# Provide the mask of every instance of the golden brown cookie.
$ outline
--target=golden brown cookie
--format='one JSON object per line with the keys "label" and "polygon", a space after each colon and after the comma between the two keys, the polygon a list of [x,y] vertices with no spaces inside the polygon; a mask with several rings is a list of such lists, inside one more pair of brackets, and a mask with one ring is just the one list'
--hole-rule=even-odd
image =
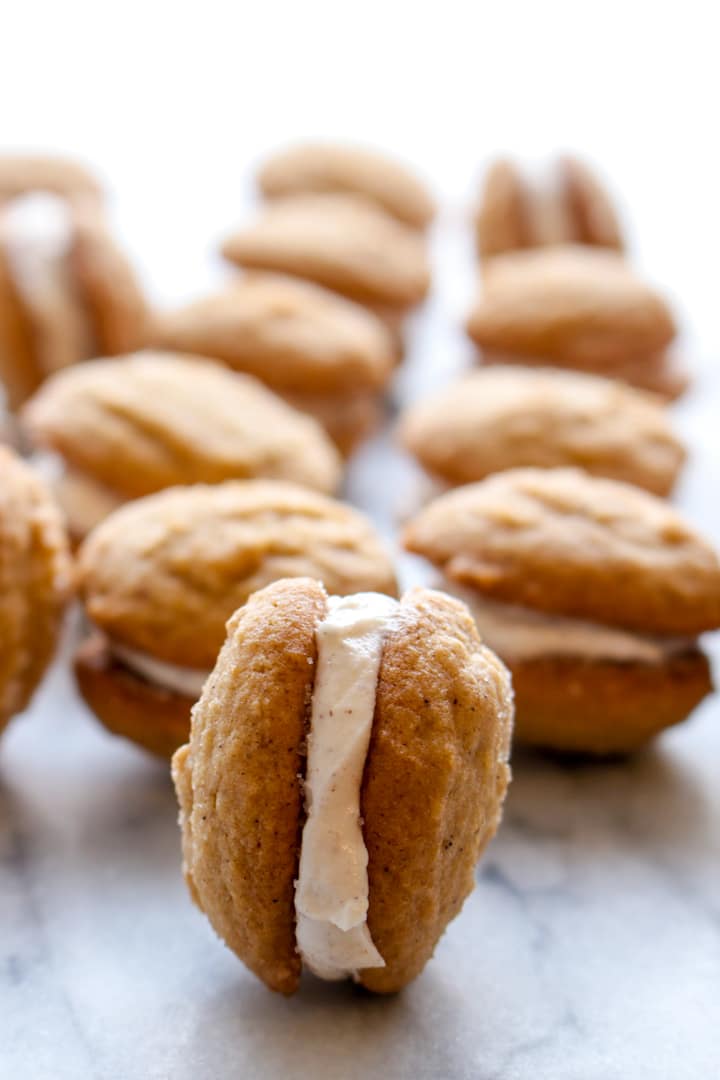
{"label": "golden brown cookie", "polygon": [[406,529],[405,540],[409,549],[429,558],[451,578],[481,590],[485,595],[505,602],[650,633],[669,634],[699,634],[720,625],[720,564],[714,550],[686,524],[673,507],[648,493],[622,483],[593,477],[574,469],[514,469],[445,494],[421,511]]}
{"label": "golden brown cookie", "polygon": [[97,206],[75,205],[55,196],[34,194],[0,204],[0,323],[22,323],[22,335],[16,334],[3,345],[2,374],[10,404],[15,409],[47,376],[74,363],[99,355],[110,355],[139,343],[144,335],[147,312],[141,288],[127,260],[114,243]]}
{"label": "golden brown cookie", "polygon": [[69,593],[70,565],[66,536],[60,514],[50,494],[35,473],[10,450],[0,446],[0,643],[0,731],[12,717],[26,707],[52,656],[57,642],[63,610]]}
{"label": "golden brown cookie", "polygon": [[[379,665],[368,701],[369,741],[361,757],[357,781],[348,785],[354,798],[355,825],[366,859],[366,926],[385,965],[356,969],[355,979],[376,992],[396,992],[420,973],[445,928],[474,886],[474,865],[498,825],[509,774],[507,758],[512,715],[512,696],[506,671],[491,652],[481,646],[466,608],[444,595],[421,589],[408,593],[397,606],[380,647]],[[221,937],[270,988],[289,995],[297,989],[301,972],[296,884],[301,888],[305,845],[310,844],[302,789],[306,780],[306,746],[320,738],[313,702],[324,670],[316,636],[333,603],[316,581],[280,581],[256,594],[228,623],[228,637],[194,714],[190,743],[175,754],[172,767],[180,804],[185,874],[193,897]],[[326,840],[317,850],[330,861],[335,854]]]}
{"label": "golden brown cookie", "polygon": [[492,164],[485,178],[476,218],[477,245],[481,256],[488,257],[520,249],[572,243],[583,244],[621,250],[624,245],[620,225],[610,197],[601,183],[588,166],[572,156],[563,156],[533,173],[506,159],[499,159]]}
{"label": "golden brown cookie", "polygon": [[74,202],[84,204],[101,202],[103,197],[102,189],[97,179],[86,167],[75,161],[66,158],[35,155],[0,154],[0,202],[36,191],[46,192],[57,195]]}
{"label": "golden brown cookie", "polygon": [[379,304],[394,308],[407,308],[420,302],[428,292],[430,279],[424,241],[416,232],[359,198],[339,195],[308,195],[274,201],[265,207],[256,221],[230,235],[221,248],[227,260],[246,268],[283,273],[311,280],[361,303]]}
{"label": "golden brown cookie", "polygon": [[551,467],[578,466],[595,475],[624,481],[666,496],[674,485],[686,456],[682,445],[673,433],[666,411],[655,397],[602,377],[556,369],[531,369],[513,366],[481,369],[454,382],[445,390],[409,408],[401,419],[398,438],[429,472],[451,485],[471,484],[495,472],[522,466]]}
{"label": "golden brown cookie", "polygon": [[[392,564],[372,524],[349,506],[294,485],[267,481],[247,481],[174,489],[131,503],[109,516],[86,540],[78,552],[77,579],[88,618],[100,635],[100,643],[78,653],[76,667],[81,690],[91,706],[112,730],[124,732],[143,745],[162,743],[168,732],[167,755],[180,744],[175,738],[176,717],[184,714],[186,731],[190,709],[223,641],[225,621],[256,590],[282,577],[311,576],[320,580],[336,595],[366,590],[395,594],[396,584]],[[157,706],[158,693],[165,698],[161,717]]]}
{"label": "golden brown cookie", "polygon": [[357,391],[383,390],[394,367],[392,343],[383,325],[368,310],[310,282],[273,274],[255,274],[240,278],[221,291],[156,317],[151,332],[152,340],[161,348],[216,358],[235,370],[254,375],[279,393],[350,394]]}
{"label": "golden brown cookie", "polygon": [[493,258],[483,281],[483,292],[468,319],[468,332],[478,346],[492,352],[542,358],[553,365],[574,367],[603,373],[621,368],[624,360],[655,355],[672,341],[676,331],[673,316],[663,298],[634,274],[625,261],[616,253],[577,246],[566,246],[544,250],[517,252]]}
{"label": "golden brown cookie", "polygon": [[404,538],[407,548],[425,556],[443,571],[445,587],[460,594],[471,606],[481,636],[511,668],[517,695],[517,739],[557,749],[608,753],[632,751],[662,728],[683,719],[711,688],[707,661],[697,646],[697,635],[720,626],[720,561],[707,543],[691,530],[668,504],[641,490],[570,469],[516,469],[443,495],[409,522]]}
{"label": "golden brown cookie", "polygon": [[289,480],[331,493],[340,482],[341,464],[334,447],[316,422],[294,410],[251,377],[231,372],[202,358],[161,353],[143,352],[113,360],[102,360],[73,367],[49,379],[24,409],[23,422],[33,444],[59,455],[74,485],[60,484],[59,494],[65,497],[72,530],[80,534],[93,516],[78,505],[84,491],[97,505],[99,521],[112,504],[178,484],[215,483],[232,478],[264,477]]}
{"label": "golden brown cookie", "polygon": [[338,144],[304,143],[277,152],[265,162],[258,175],[259,187],[265,197],[272,198],[311,194],[348,194],[362,197],[405,224],[414,228],[424,229],[432,219],[435,209],[432,198],[426,188],[408,168],[383,154],[365,149]]}

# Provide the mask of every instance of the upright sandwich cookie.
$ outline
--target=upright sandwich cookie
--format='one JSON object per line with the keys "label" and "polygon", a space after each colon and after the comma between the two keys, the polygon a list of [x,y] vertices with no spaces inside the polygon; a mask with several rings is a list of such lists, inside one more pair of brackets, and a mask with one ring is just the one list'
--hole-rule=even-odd
{"label": "upright sandwich cookie", "polygon": [[60,514],[49,492],[37,475],[10,450],[0,447],[0,644],[0,731],[16,713],[26,707],[54,652],[70,584],[70,562],[66,537]]}
{"label": "upright sandwich cookie", "polygon": [[520,741],[561,750],[606,754],[635,750],[667,726],[683,721],[712,688],[708,663],[696,637],[720,626],[720,564],[715,553],[666,502],[636,488],[571,469],[517,469],[453,491],[430,503],[406,528],[406,548],[426,557],[443,571],[443,585],[469,602],[482,637],[501,656],[512,672],[517,708],[516,734]]}
{"label": "upright sandwich cookie", "polygon": [[112,355],[139,346],[146,329],[147,307],[137,278],[125,255],[119,250],[98,210],[84,205],[80,208],[57,196],[31,195],[0,205],[0,327],[12,324],[12,334],[1,330],[0,373],[10,406],[16,409],[49,374],[95,355]]}
{"label": "upright sandwich cookie", "polygon": [[180,802],[185,874],[193,897],[221,937],[270,988],[286,994],[296,991],[303,966],[330,980],[351,977],[375,992],[396,992],[421,972],[446,926],[473,887],[475,862],[497,828],[509,775],[507,763],[512,716],[512,695],[507,672],[494,654],[482,646],[466,608],[449,597],[422,588],[408,593],[399,603],[377,593],[331,598],[317,581],[279,581],[256,594],[229,622],[227,639],[194,713],[190,741],[173,758],[173,772]]}
{"label": "upright sandwich cookie", "polygon": [[574,243],[620,250],[624,247],[620,223],[611,199],[604,186],[587,165],[573,156],[563,156],[532,169],[507,159],[496,160],[489,169],[485,178],[476,218],[477,248],[483,258],[521,249]]}
{"label": "upright sandwich cookie", "polygon": [[590,473],[634,484],[660,495],[667,495],[673,488],[685,458],[684,448],[673,432],[667,412],[660,398],[603,377],[561,370],[500,366],[480,369],[460,379],[431,397],[408,408],[399,425],[399,439],[430,473],[450,486],[478,481],[495,472],[522,466],[550,467],[579,466]]}
{"label": "upright sandwich cookie", "polygon": [[340,483],[341,461],[332,443],[312,417],[303,416],[250,377],[234,373],[204,359],[169,354],[144,352],[113,360],[100,360],[71,368],[51,378],[23,410],[22,420],[28,436],[37,449],[51,452],[57,495],[66,511],[73,537],[79,539],[122,502],[175,485],[261,477],[288,480],[331,493]]}
{"label": "upright sandwich cookie", "polygon": [[78,552],[78,585],[92,631],[77,653],[75,667],[80,690],[91,708],[108,728],[159,754],[169,756],[187,737],[191,705],[196,701],[224,639],[226,619],[256,590],[282,577],[312,575],[338,595],[366,590],[395,594],[396,582],[390,558],[369,520],[350,507],[294,485],[262,480],[173,489],[135,502],[113,513],[89,536]]}

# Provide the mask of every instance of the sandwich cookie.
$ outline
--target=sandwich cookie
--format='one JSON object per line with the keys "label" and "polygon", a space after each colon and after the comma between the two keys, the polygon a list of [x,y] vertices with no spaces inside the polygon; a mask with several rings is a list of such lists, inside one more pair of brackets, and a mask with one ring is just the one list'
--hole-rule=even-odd
{"label": "sandwich cookie", "polygon": [[274,154],[266,160],[258,175],[258,185],[263,196],[268,199],[310,194],[348,194],[361,197],[410,228],[423,229],[431,223],[435,210],[433,200],[426,188],[410,170],[395,160],[383,154],[366,149],[338,144],[306,143],[291,146]]}
{"label": "sandwich cookie", "polygon": [[58,196],[34,194],[5,203],[0,210],[0,323],[4,325],[0,370],[10,407],[17,408],[47,376],[58,370],[100,354],[110,355],[138,346],[146,329],[147,308],[132,267],[114,242],[99,212],[85,206],[80,210]]}
{"label": "sandwich cookie", "polygon": [[85,541],[78,552],[77,576],[90,631],[75,657],[75,670],[79,688],[88,705],[108,728],[165,757],[187,739],[191,706],[198,698],[224,639],[226,619],[256,590],[282,577],[313,576],[338,596],[367,590],[395,595],[396,583],[391,561],[373,526],[362,514],[341,503],[295,485],[268,481],[250,481],[176,488],[132,503],[110,515]]}
{"label": "sandwich cookie", "polygon": [[473,888],[475,863],[498,826],[509,775],[507,762],[512,718],[512,694],[506,669],[481,642],[466,608],[452,598],[423,588],[411,591],[399,602],[372,593],[330,598],[317,580],[282,580],[257,593],[229,620],[227,639],[193,714],[190,742],[173,756],[173,773],[179,798],[185,873],[192,896],[222,939],[269,988],[288,995],[297,989],[303,967],[328,980],[351,978],[377,993],[396,992],[422,972],[444,930]]}
{"label": "sandwich cookie", "polygon": [[527,167],[507,159],[498,159],[490,167],[485,178],[475,221],[478,253],[484,258],[520,249],[567,244],[580,244],[622,250],[624,245],[621,226],[611,198],[601,182],[587,165],[572,156],[562,156],[536,167]]}
{"label": "sandwich cookie", "polygon": [[516,469],[445,494],[423,509],[406,527],[404,541],[408,550],[424,556],[443,572],[442,585],[469,602],[483,640],[500,655],[511,670],[516,697],[516,734],[519,741],[558,750],[600,754],[624,753],[639,748],[666,727],[684,720],[712,689],[708,662],[697,641],[698,635],[720,627],[720,564],[715,553],[664,500],[620,482],[592,477],[576,469]]}
{"label": "sandwich cookie", "polygon": [[661,398],[602,377],[562,370],[499,366],[483,368],[463,377],[435,395],[410,407],[399,421],[399,440],[430,474],[450,487],[480,480],[493,473],[522,466],[550,467],[577,466],[592,474],[631,483],[664,497],[671,492],[687,454],[673,431]]}
{"label": "sandwich cookie", "polygon": [[322,195],[303,195],[275,200],[265,205],[256,221],[230,235],[222,245],[222,253],[229,261],[246,269],[276,272],[310,280],[370,308],[387,322],[390,331],[395,333],[410,310],[424,299],[430,287],[430,275],[425,242],[420,234],[358,196],[326,194]]}
{"label": "sandwich cookie", "polygon": [[298,413],[252,377],[234,373],[205,359],[168,353],[143,352],[113,360],[98,360],[65,370],[48,380],[23,410],[22,423],[33,446],[51,455],[43,460],[53,474],[57,495],[66,512],[73,537],[78,540],[120,503],[176,485],[261,477],[287,480],[326,492],[335,491],[341,479],[341,461],[333,444],[313,418]]}
{"label": "sandwich cookie", "polygon": [[66,536],[60,513],[49,491],[33,470],[8,449],[0,446],[0,643],[0,731],[10,719],[26,707],[55,651],[63,613],[70,589],[70,561]]}
{"label": "sandwich cookie", "polygon": [[469,315],[467,333],[482,351],[483,362],[571,368],[615,378],[671,398],[680,395],[689,381],[668,350],[677,332],[673,314],[662,296],[640,279],[618,253],[576,245],[546,248],[499,255],[488,262],[483,278],[482,291]]}
{"label": "sandwich cookie", "polygon": [[382,411],[382,397],[395,365],[393,342],[382,321],[367,309],[311,282],[272,274],[257,274],[243,277],[216,294],[195,301],[178,310],[157,315],[152,326],[151,341],[161,348],[211,357],[238,371],[253,375],[300,410],[315,415],[344,453],[350,451],[370,430]]}

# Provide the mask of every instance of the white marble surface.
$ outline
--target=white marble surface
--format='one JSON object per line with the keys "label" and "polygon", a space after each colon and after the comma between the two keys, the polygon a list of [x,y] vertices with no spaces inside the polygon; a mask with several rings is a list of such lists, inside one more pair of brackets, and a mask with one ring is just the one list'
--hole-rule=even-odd
{"label": "white marble surface", "polygon": [[[310,977],[290,1002],[272,995],[222,946],[189,900],[180,877],[175,798],[163,766],[103,731],[75,697],[67,667],[72,627],[63,654],[27,714],[14,722],[0,744],[0,1077],[4,1080],[193,1080],[398,1077],[488,1080],[714,1080],[720,1069],[720,699],[708,700],[689,723],[665,735],[648,753],[624,764],[580,766],[517,755],[503,826],[478,871],[478,885],[420,980],[394,999],[374,999],[349,986],[325,986]],[[64,5],[16,4],[3,53],[4,138],[10,146],[54,146],[95,160],[113,182],[115,219],[159,301],[188,296],[219,276],[209,243],[240,211],[245,165],[281,139],[307,134],[350,136],[391,146],[419,163],[450,207],[435,242],[438,290],[414,329],[411,356],[397,383],[396,401],[407,400],[444,382],[469,359],[458,325],[471,287],[469,247],[462,210],[482,159],[500,145],[532,153],[560,144],[585,147],[607,166],[632,214],[635,257],[675,295],[685,316],[686,352],[702,374],[698,390],[676,413],[694,453],[679,496],[691,517],[720,544],[720,386],[713,370],[720,353],[715,264],[720,160],[701,133],[714,131],[718,84],[710,5],[604,4],[601,19],[573,3],[496,5],[490,20],[481,5],[444,4],[441,24],[415,6],[368,3],[349,28],[346,8],[326,3],[256,5],[249,21],[246,8],[209,1],[200,9],[128,3],[112,24],[105,6],[70,0]],[[348,494],[388,531],[417,498],[417,478],[383,435],[365,449],[351,471]]]}

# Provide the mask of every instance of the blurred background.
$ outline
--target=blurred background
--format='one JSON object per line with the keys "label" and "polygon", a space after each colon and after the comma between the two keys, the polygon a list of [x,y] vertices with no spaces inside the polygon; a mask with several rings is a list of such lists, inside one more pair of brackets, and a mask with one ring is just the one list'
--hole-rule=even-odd
{"label": "blurred background", "polygon": [[252,4],[207,0],[201,4],[128,2],[121,5],[27,0],[6,9],[2,35],[2,146],[6,149],[54,150],[82,158],[98,170],[111,191],[113,218],[157,302],[183,299],[211,283],[220,273],[213,251],[215,238],[243,214],[251,169],[267,150],[299,137],[340,137],[384,147],[416,164],[452,214],[462,214],[475,194],[484,162],[499,150],[544,155],[555,148],[574,148],[599,166],[624,211],[636,262],[678,301],[685,326],[698,336],[698,349],[708,356],[720,350],[715,263],[720,162],[716,146],[718,92],[716,10],[707,0],[674,3],[470,2],[368,2],[353,6],[317,0],[297,4],[268,0]]}

